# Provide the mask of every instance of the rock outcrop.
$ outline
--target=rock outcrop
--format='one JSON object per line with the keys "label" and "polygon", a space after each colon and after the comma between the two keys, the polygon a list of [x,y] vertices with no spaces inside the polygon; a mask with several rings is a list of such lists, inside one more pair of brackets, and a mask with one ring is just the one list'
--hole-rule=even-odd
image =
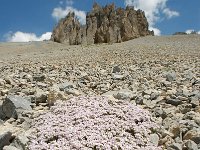
{"label": "rock outcrop", "polygon": [[52,40],[56,42],[63,43],[69,43],[71,45],[78,45],[84,42],[82,41],[84,28],[82,27],[81,29],[81,25],[80,23],[75,16],[74,12],[70,12],[64,19],[61,19],[57,26],[53,31],[51,39]]}
{"label": "rock outcrop", "polygon": [[71,45],[87,44],[106,43],[117,43],[130,40],[138,37],[150,35],[154,35],[153,31],[148,31],[148,23],[144,13],[142,10],[134,10],[134,7],[127,6],[126,9],[120,8],[116,9],[114,4],[109,5],[102,7],[96,3],[95,3],[91,12],[87,13],[86,20],[86,25],[81,25],[75,17],[75,13],[71,12],[63,19],[59,22],[57,26],[54,30],[51,39],[53,41],[61,43],[67,43]]}

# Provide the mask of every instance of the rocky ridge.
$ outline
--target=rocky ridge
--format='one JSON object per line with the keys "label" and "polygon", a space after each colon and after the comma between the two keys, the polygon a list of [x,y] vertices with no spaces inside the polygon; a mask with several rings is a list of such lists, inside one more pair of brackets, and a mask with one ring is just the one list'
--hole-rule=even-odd
{"label": "rocky ridge", "polygon": [[[200,35],[194,35],[180,36],[157,37],[145,37],[122,43],[118,43],[110,45],[106,44],[87,46],[68,46],[61,44],[50,42],[19,44],[14,43],[0,44],[0,94],[0,115],[1,119],[0,124],[0,147],[6,150],[11,149],[24,149],[29,139],[27,137],[32,133],[31,123],[33,118],[36,118],[42,114],[49,111],[49,104],[54,103],[54,100],[59,99],[64,101],[69,99],[74,96],[88,96],[101,95],[125,101],[129,101],[133,104],[148,110],[153,116],[156,122],[160,127],[150,137],[152,142],[156,145],[163,146],[163,149],[174,150],[196,150],[200,149],[200,124],[199,120],[200,112],[200,60],[199,46]],[[9,51],[5,48],[9,47]]]}
{"label": "rocky ridge", "polygon": [[148,23],[144,13],[142,10],[134,10],[134,7],[127,6],[126,9],[120,8],[116,9],[114,4],[108,5],[102,7],[95,3],[91,12],[88,12],[86,18],[86,25],[81,25],[75,16],[74,12],[71,12],[63,19],[59,22],[57,26],[53,31],[51,39],[53,41],[61,43],[66,43],[70,45],[88,44],[107,43],[118,43],[126,41],[143,36],[151,35],[155,34],[153,32],[148,30]]}

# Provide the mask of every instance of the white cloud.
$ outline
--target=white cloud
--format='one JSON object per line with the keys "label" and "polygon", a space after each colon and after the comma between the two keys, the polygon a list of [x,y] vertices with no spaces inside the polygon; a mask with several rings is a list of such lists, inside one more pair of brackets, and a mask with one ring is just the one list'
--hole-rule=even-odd
{"label": "white cloud", "polygon": [[52,17],[56,19],[57,21],[61,19],[62,18],[63,18],[70,12],[74,12],[76,16],[80,22],[81,24],[85,24],[86,22],[86,13],[84,11],[78,10],[77,9],[70,6],[68,6],[64,9],[60,7],[54,8],[53,12],[52,13]]}
{"label": "white cloud", "polygon": [[150,27],[149,26],[149,30],[153,30],[154,31],[154,35],[159,36],[161,35],[161,32],[158,28]]}
{"label": "white cloud", "polygon": [[189,29],[185,31],[187,34],[192,34],[190,33],[195,31],[193,29]]}
{"label": "white cloud", "polygon": [[[189,29],[185,31],[187,34],[192,34],[190,33],[195,32],[195,30],[193,29]],[[195,33],[200,34],[200,31],[196,31],[197,32]]]}
{"label": "white cloud", "polygon": [[169,20],[170,18],[174,17],[178,17],[180,15],[179,12],[175,11],[171,11],[169,8],[165,8],[163,11],[163,12]]}
{"label": "white cloud", "polygon": [[150,28],[154,29],[154,33],[155,32],[159,34],[161,33],[159,29],[159,32],[158,33],[158,29],[154,28],[155,24],[161,19],[161,14],[165,15],[168,19],[179,16],[179,13],[175,11],[170,10],[167,6],[166,4],[168,0],[125,0],[125,4],[126,6],[128,5],[133,6],[137,9],[141,9],[141,10],[145,11],[145,14],[149,23]]}
{"label": "white cloud", "polygon": [[51,32],[47,32],[38,37],[37,38],[36,34],[32,33],[26,33],[19,31],[18,31],[14,33],[10,32],[7,34],[6,35],[6,40],[9,42],[25,42],[34,41],[38,41],[49,40],[51,37],[52,32],[51,34]]}

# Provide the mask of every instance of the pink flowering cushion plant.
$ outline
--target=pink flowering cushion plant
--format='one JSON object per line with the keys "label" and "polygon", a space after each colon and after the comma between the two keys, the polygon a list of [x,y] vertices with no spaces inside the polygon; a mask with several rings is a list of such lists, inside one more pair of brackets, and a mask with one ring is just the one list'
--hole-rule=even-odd
{"label": "pink flowering cushion plant", "polygon": [[42,115],[34,120],[33,127],[36,131],[29,137],[30,141],[27,149],[34,150],[131,150],[135,149],[156,150],[161,150],[161,148],[154,145],[150,142],[149,136],[153,128],[157,127],[155,123],[151,121],[151,116],[149,112],[139,107],[132,104],[131,102],[118,100],[112,100],[106,97],[74,97],[69,100],[64,102],[62,101],[57,101],[55,106],[51,107],[50,111]]}

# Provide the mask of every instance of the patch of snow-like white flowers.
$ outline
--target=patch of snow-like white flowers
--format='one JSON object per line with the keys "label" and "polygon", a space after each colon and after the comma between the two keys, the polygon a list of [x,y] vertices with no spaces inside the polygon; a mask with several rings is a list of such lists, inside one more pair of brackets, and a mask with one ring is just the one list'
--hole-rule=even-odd
{"label": "patch of snow-like white flowers", "polygon": [[135,149],[156,150],[161,150],[161,148],[154,145],[150,143],[149,134],[151,133],[151,129],[157,127],[156,124],[151,121],[151,117],[148,111],[138,107],[127,101],[116,100],[112,100],[106,97],[75,97],[65,102],[59,101],[56,102],[55,106],[51,107],[50,111],[42,115],[34,120],[33,129],[34,127],[35,131],[30,137],[30,142],[28,146],[30,150],[95,150],[131,150]]}

